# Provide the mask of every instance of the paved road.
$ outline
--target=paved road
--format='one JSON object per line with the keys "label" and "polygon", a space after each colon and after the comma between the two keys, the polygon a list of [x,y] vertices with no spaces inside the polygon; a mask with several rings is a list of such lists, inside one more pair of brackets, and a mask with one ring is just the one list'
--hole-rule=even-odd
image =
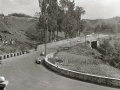
{"label": "paved road", "polygon": [[[105,87],[107,86],[101,86],[93,84],[80,81],[64,77],[57,74],[51,71],[50,71],[41,65],[39,65],[35,64],[35,58],[39,56],[41,51],[38,51],[27,54],[9,59],[7,59],[3,61],[3,65],[0,65],[0,75],[2,75],[6,77],[9,81],[9,83],[6,89],[7,90],[119,90],[115,88]],[[47,52],[48,53],[55,51],[57,49],[48,49]],[[42,56],[41,58],[43,58]]]}

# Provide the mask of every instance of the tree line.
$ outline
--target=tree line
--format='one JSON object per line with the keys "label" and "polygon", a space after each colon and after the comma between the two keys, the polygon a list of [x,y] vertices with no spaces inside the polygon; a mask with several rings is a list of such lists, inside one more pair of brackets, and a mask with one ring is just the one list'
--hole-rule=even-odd
{"label": "tree line", "polygon": [[94,32],[98,34],[98,38],[99,37],[99,33],[105,33],[109,34],[109,37],[112,33],[113,34],[117,32],[118,32],[116,26],[113,24],[107,23],[107,24],[103,22],[103,23],[100,24],[102,25],[98,25],[94,28]]}
{"label": "tree line", "polygon": [[118,39],[114,38],[112,39],[114,40],[110,40],[113,38],[109,38],[107,41],[106,39],[102,42],[104,43],[100,45],[99,50],[101,53],[102,51],[102,54],[100,58],[106,63],[107,63],[116,68],[119,68],[120,70],[120,48],[119,37]]}
{"label": "tree line", "polygon": [[50,42],[55,39],[57,39],[55,33],[56,32],[57,32],[57,36],[58,36],[58,32],[64,32],[65,38],[71,38],[77,36],[79,36],[82,31],[84,28],[84,21],[81,20],[81,15],[85,14],[85,11],[83,7],[75,6],[75,4],[74,0],[73,1],[67,0],[60,0],[58,3],[58,0],[39,0],[40,13],[41,13],[39,18],[39,22],[36,25],[36,29],[37,29],[36,33],[38,34],[39,32],[39,39],[42,40],[43,40],[44,37],[45,39],[45,34],[46,32],[48,36],[48,40],[46,41]]}
{"label": "tree line", "polygon": [[31,17],[30,15],[27,15],[23,13],[13,13],[9,14],[9,16],[22,17],[32,18]]}
{"label": "tree line", "polygon": [[[110,32],[114,32],[115,28],[115,26],[114,25],[102,23],[101,25],[97,25],[97,26],[93,28],[94,27],[89,27],[85,26],[86,21],[85,20],[81,20],[81,15],[84,15],[85,13],[84,7],[76,6],[74,0],[73,1],[67,0],[59,0],[59,3],[58,0],[39,0],[40,13],[39,22],[36,23],[35,28],[33,26],[28,29],[30,30],[27,30],[27,35],[30,37],[36,38],[41,41],[43,42],[45,41],[45,37],[47,37],[47,42],[50,42],[56,39],[57,41],[58,32],[63,32],[65,37],[63,38],[70,38],[78,36],[80,36],[81,32],[85,31],[85,32],[89,31],[97,33],[99,37],[99,33],[105,32],[106,30]],[[56,36],[55,32],[57,32],[57,34]]]}

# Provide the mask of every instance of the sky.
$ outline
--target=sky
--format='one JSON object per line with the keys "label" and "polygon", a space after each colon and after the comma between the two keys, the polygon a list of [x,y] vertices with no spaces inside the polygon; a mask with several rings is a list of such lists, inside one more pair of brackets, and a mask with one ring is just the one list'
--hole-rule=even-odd
{"label": "sky", "polygon": [[[82,7],[84,8],[86,12],[82,17],[84,19],[100,19],[111,18],[116,16],[120,16],[120,0],[73,0],[75,1],[75,5],[78,6]],[[0,13],[4,13],[6,15],[12,13],[24,13],[32,16],[36,13],[34,12],[38,12],[40,11],[39,6],[38,0],[0,0]]]}

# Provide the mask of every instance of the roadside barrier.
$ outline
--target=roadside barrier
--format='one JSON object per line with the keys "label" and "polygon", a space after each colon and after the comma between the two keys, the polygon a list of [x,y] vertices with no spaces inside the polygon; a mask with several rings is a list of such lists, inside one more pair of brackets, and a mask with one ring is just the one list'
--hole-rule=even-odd
{"label": "roadside barrier", "polygon": [[24,51],[21,52],[11,53],[3,55],[0,55],[0,60],[1,60],[9,58],[18,56],[29,53],[30,52]]}
{"label": "roadside barrier", "polygon": [[14,53],[14,58],[16,55],[16,53]]}
{"label": "roadside barrier", "polygon": [[2,60],[2,56],[0,56],[0,60]]}
{"label": "roadside barrier", "polygon": [[10,58],[10,56],[11,55],[7,54],[7,58]]}
{"label": "roadside barrier", "polygon": [[98,84],[109,86],[114,87],[119,87],[120,89],[120,79],[116,78],[106,77],[104,76],[94,75],[86,73],[85,73],[74,71],[60,67],[60,66],[53,64],[51,62],[50,63],[48,59],[52,57],[53,57],[53,55],[54,53],[47,55],[44,62],[45,63],[45,67],[46,66],[50,69],[54,71],[60,73],[58,74],[64,75],[68,77],[76,79],[85,81],[93,83]]}
{"label": "roadside barrier", "polygon": [[[21,55],[29,53],[35,51],[33,50],[28,51],[30,52],[24,51],[18,52],[17,54],[15,53],[10,53],[9,56],[5,56],[7,55],[9,54],[1,55],[0,56],[0,60],[12,57],[20,56]],[[61,44],[65,44],[70,43],[70,40],[69,42],[67,38],[66,40],[63,40],[50,43],[47,43],[46,46],[48,48],[56,46],[60,46]],[[38,45],[38,49],[44,49],[44,44],[40,44],[42,45]],[[80,39],[80,37],[75,37],[77,38],[72,38],[71,41],[76,41]]]}
{"label": "roadside barrier", "polygon": [[12,52],[10,55],[12,58],[14,56]]}
{"label": "roadside barrier", "polygon": [[4,59],[6,59],[6,55],[4,55]]}
{"label": "roadside barrier", "polygon": [[[2,55],[0,55],[0,60],[1,60],[13,57],[19,56],[25,54],[30,53],[32,51],[27,52],[28,51],[20,51],[22,52],[13,53]],[[47,43],[46,46],[48,48],[52,47],[63,44],[64,43],[65,44],[70,42],[66,40],[68,39],[64,40],[63,40],[50,43]],[[38,49],[44,49],[44,44],[40,44],[42,45],[38,45]],[[74,37],[72,41],[79,39],[79,37],[76,37],[75,39]],[[31,50],[33,51],[35,50]]]}

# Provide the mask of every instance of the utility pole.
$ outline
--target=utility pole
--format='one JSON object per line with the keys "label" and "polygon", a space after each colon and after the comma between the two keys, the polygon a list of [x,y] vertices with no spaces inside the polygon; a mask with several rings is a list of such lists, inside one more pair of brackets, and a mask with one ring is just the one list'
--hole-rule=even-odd
{"label": "utility pole", "polygon": [[[44,53],[46,57],[46,37],[47,25],[47,10],[46,10],[48,6],[47,4],[47,6],[44,13],[43,14],[42,8],[42,4],[43,0],[38,0],[40,9],[40,11],[42,14],[42,18],[44,25],[44,41],[45,49],[45,53]],[[43,16],[44,14],[44,18]]]}
{"label": "utility pole", "polygon": [[71,47],[71,37],[70,39],[70,49]]}
{"label": "utility pole", "polygon": [[86,45],[86,31],[85,33],[85,47]]}
{"label": "utility pole", "polygon": [[46,48],[47,48],[46,41],[47,37],[45,36],[47,36],[48,26],[48,16],[47,9],[49,5],[48,3],[45,10],[45,26],[47,27],[44,27],[44,32],[45,40],[45,58],[46,56],[47,49]]}
{"label": "utility pole", "polygon": [[45,58],[46,56],[46,29],[44,29],[44,39],[45,51]]}

